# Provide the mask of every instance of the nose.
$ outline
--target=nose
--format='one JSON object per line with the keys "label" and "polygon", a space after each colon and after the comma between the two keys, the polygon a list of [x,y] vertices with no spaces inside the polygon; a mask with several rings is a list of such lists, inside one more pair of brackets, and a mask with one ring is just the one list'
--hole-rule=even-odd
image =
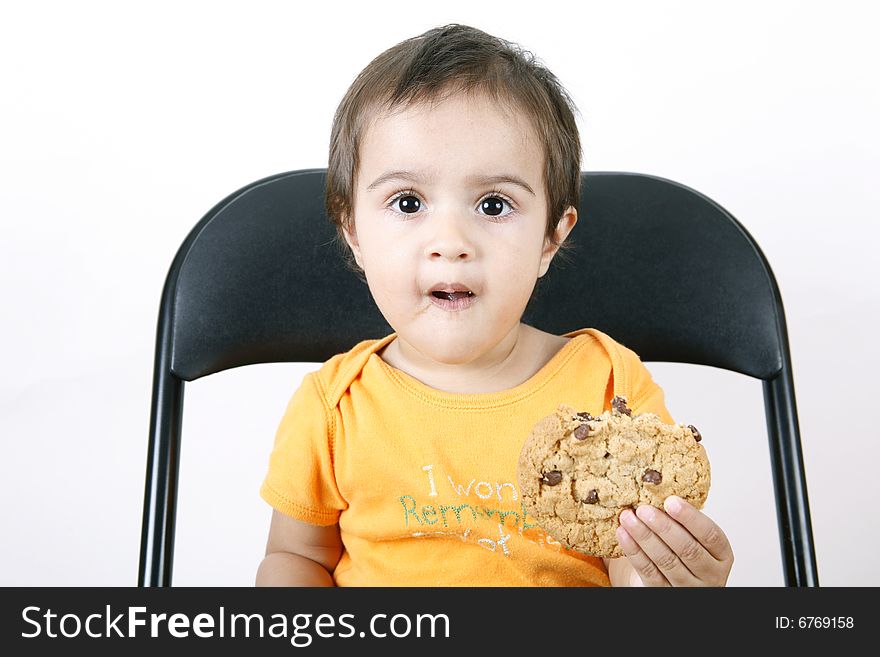
{"label": "nose", "polygon": [[428,222],[431,231],[425,249],[425,254],[427,258],[432,260],[441,259],[452,261],[473,259],[475,251],[473,242],[468,234],[467,223],[470,217],[460,216],[451,211],[436,215]]}

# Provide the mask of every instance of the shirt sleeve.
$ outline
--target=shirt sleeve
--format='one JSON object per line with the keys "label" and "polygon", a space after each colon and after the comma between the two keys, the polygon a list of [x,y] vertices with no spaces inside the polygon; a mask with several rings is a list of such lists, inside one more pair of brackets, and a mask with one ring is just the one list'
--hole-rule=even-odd
{"label": "shirt sleeve", "polygon": [[628,388],[630,392],[630,398],[627,405],[634,415],[645,413],[655,413],[665,424],[676,424],[665,405],[665,398],[663,389],[654,382],[650,372],[636,353],[624,346],[623,351],[627,365],[626,369],[629,380]]}
{"label": "shirt sleeve", "polygon": [[328,421],[330,414],[314,373],[308,373],[291,399],[279,425],[270,457],[268,471],[260,489],[260,496],[278,511],[301,521],[324,526],[336,523],[342,510],[348,506],[337,488],[333,462],[333,424]]}

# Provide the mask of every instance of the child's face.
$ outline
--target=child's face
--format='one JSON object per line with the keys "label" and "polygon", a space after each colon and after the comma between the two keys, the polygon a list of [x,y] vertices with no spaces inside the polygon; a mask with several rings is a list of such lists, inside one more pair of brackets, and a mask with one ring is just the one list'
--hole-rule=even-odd
{"label": "child's face", "polygon": [[[369,127],[362,141],[354,204],[354,234],[346,236],[380,311],[408,348],[414,349],[428,362],[448,364],[475,364],[520,325],[520,320],[538,278],[545,274],[556,249],[544,241],[547,207],[543,182],[544,152],[524,117],[508,117],[487,99],[455,95],[433,108],[422,104],[394,115],[383,115]],[[436,298],[430,290],[459,282],[475,295],[464,301],[450,302]],[[563,240],[576,221],[576,209],[570,208],[559,225]],[[528,187],[504,180],[490,181],[478,178],[495,176],[515,178]]]}

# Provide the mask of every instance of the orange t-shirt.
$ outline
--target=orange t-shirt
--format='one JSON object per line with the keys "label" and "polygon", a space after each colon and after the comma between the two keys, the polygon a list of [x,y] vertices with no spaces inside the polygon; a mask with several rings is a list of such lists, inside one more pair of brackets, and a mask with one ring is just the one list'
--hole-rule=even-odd
{"label": "orange t-shirt", "polygon": [[664,422],[674,423],[664,404],[664,394],[635,353],[596,329],[582,329],[564,335],[572,338],[535,375],[516,387],[499,392],[464,394],[435,390],[382,360],[377,353],[397,335],[361,342],[347,352],[332,357],[317,370],[306,375],[289,404],[278,429],[261,495],[273,508],[296,519],[318,525],[339,524],[344,551],[332,577],[338,586],[609,586],[603,560],[565,549],[537,525],[534,518],[525,512],[515,474],[522,444],[534,424],[562,403],[596,415],[609,408],[613,395],[625,396],[633,413],[655,412]]}

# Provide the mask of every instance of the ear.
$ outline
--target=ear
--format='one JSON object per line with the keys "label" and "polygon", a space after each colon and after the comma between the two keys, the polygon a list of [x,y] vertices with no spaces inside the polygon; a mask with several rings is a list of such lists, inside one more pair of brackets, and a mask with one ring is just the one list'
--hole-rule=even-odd
{"label": "ear", "polygon": [[[557,223],[555,233],[556,241],[560,246],[567,237],[577,222],[577,209],[570,205]],[[538,277],[542,277],[547,271],[553,258],[560,247],[555,245],[548,239],[546,241],[539,268]]]}
{"label": "ear", "polygon": [[354,221],[348,223],[349,227],[344,227],[342,232],[347,244],[351,250],[356,262],[359,267],[363,270],[363,266],[362,262],[360,249],[355,226]]}

